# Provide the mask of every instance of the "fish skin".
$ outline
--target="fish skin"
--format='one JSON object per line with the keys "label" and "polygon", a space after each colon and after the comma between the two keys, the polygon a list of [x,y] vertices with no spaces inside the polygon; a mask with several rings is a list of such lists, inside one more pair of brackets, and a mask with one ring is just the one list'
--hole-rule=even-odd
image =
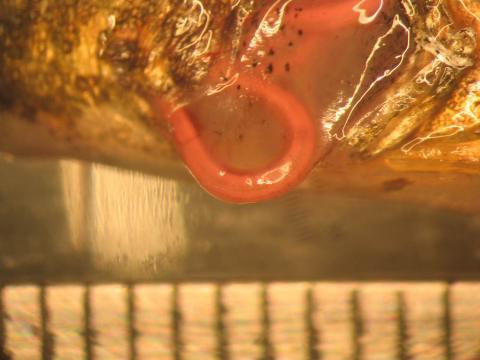
{"label": "fish skin", "polygon": [[[410,135],[415,134],[417,129],[432,123],[431,120],[442,107],[444,102],[449,98],[461,79],[473,68],[475,55],[475,48],[477,44],[476,33],[471,27],[465,27],[453,20],[446,2],[436,2],[434,6],[430,1],[415,3],[413,9],[414,15],[409,15],[410,29],[410,55],[407,63],[394,83],[385,89],[382,103],[373,109],[372,115],[362,119],[352,126],[347,135],[347,142],[365,157],[378,155],[403,144]],[[401,1],[406,7],[409,0]],[[421,137],[421,131],[416,134]]]}
{"label": "fish skin", "polygon": [[[97,161],[177,178],[189,178],[168,139],[168,129],[156,121],[144,94],[151,93],[180,101],[189,95],[204,78],[214,58],[194,58],[196,46],[186,48],[173,35],[179,19],[195,18],[194,1],[147,1],[141,0],[73,1],[0,0],[0,152],[23,156],[73,157],[90,161]],[[480,140],[476,140],[476,127],[472,126],[444,142],[425,142],[408,152],[387,146],[378,153],[372,145],[372,159],[352,159],[350,154],[335,155],[318,165],[303,186],[303,190],[342,192],[357,196],[376,197],[480,213],[480,205],[473,200],[480,191],[477,164],[480,154]],[[222,46],[236,40],[228,36],[238,30],[239,8],[250,14],[263,5],[260,1],[243,1],[234,7],[235,1],[201,1],[209,14],[216,14],[211,26],[212,34],[211,55],[225,50]],[[464,109],[471,91],[465,91],[471,82],[480,79],[480,72],[475,67],[462,78],[446,106],[429,121],[425,121],[413,135],[419,137],[451,125],[455,114]],[[444,0],[458,20],[478,30],[476,18],[459,6],[459,0]],[[196,38],[204,28],[200,24],[183,37],[184,45]],[[480,7],[475,0],[463,0],[463,4],[474,14],[480,14]],[[398,179],[402,186],[394,189],[386,185]]]}
{"label": "fish skin", "polygon": [[[212,61],[208,56],[196,57],[199,47],[204,46],[202,42],[189,46],[204,31],[212,31],[209,53],[219,52],[219,46],[232,40],[225,34],[231,34],[241,7],[245,12],[254,8],[255,2],[241,0],[235,8],[229,0],[178,1],[174,0],[104,0],[69,1],[53,0],[0,0],[0,151],[16,155],[71,157],[129,167],[169,175],[169,169],[179,174],[185,173],[166,135],[168,131],[160,122],[152,124],[153,115],[144,95],[148,93],[180,100],[193,90],[205,76]],[[191,23],[179,34],[178,23],[184,20]],[[215,15],[215,19],[198,16],[200,11]]]}
{"label": "fish skin", "polygon": [[[410,119],[401,116],[396,123],[387,123],[391,128],[384,132],[385,138],[379,132],[372,136],[372,128],[366,127],[366,133],[352,131],[351,134],[362,137],[359,142],[353,137],[349,139],[354,142],[350,147],[358,150],[346,153],[337,149],[317,165],[303,186],[307,190],[338,193],[369,200],[378,199],[401,202],[410,202],[429,207],[440,208],[470,213],[480,213],[480,166],[480,137],[479,124],[476,117],[480,115],[480,70],[477,63],[480,46],[478,41],[473,55],[474,65],[463,71],[446,94],[449,100],[440,108],[430,110],[428,106],[410,109],[414,117],[417,111],[433,111],[418,118],[413,117],[412,122],[420,120],[413,127],[405,126],[402,130],[402,122]],[[480,30],[480,3],[475,0],[449,0],[443,2],[449,9],[459,29],[466,28],[473,29],[477,35]],[[403,139],[396,147],[390,148],[386,140],[393,135]],[[451,128],[460,125],[462,130],[454,133]],[[472,116],[465,116],[466,109],[472,110]],[[432,134],[441,134],[438,139],[428,137]],[[428,6],[428,0],[419,4]],[[395,126],[398,133],[394,133]]]}

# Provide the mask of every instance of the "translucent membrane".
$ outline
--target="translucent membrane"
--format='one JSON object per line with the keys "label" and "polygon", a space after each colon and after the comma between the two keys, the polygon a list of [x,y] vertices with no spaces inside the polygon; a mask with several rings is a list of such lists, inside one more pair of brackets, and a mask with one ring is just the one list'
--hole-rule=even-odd
{"label": "translucent membrane", "polygon": [[[408,44],[408,31],[395,32],[400,21],[396,12],[401,10],[397,2],[376,0],[304,1],[274,1],[245,18],[242,31],[234,45],[225,45],[225,51],[215,61],[200,94],[194,95],[188,105],[172,111],[159,98],[153,102],[155,108],[165,115],[171,126],[176,144],[185,162],[194,176],[207,191],[224,200],[243,203],[266,200],[283,194],[301,183],[321,156],[325,153],[334,133],[332,127],[341,121],[346,122],[343,116],[361,91],[365,92],[367,84],[385,73],[385,67],[393,66],[402,60],[371,61],[371,54],[382,38],[382,46],[390,40],[381,36],[392,33],[397,37],[391,50]],[[367,70],[368,63],[376,66]]]}

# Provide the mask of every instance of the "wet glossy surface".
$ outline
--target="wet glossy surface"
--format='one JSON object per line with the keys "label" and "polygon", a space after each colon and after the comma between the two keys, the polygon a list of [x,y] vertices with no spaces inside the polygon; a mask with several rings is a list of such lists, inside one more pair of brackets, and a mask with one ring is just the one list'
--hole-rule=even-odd
{"label": "wet glossy surface", "polygon": [[[193,185],[128,171],[68,163],[7,163],[0,169],[0,284],[5,285],[0,291],[0,358],[10,351],[34,358],[40,351],[46,359],[56,350],[87,357],[124,358],[153,358],[235,358],[243,356],[268,358],[331,358],[360,359],[386,356],[390,359],[474,359],[478,354],[478,284],[460,282],[480,279],[480,220],[477,216],[373,199],[375,193],[399,194],[396,200],[411,199],[469,210],[478,209],[474,177],[466,177],[466,183],[448,173],[428,178],[377,173],[375,167],[353,174],[350,168],[328,182],[312,182],[315,192],[304,189],[269,203],[240,207],[217,202]],[[198,121],[196,127],[211,132],[202,138],[211,150],[218,146],[224,153],[214,158],[243,170],[263,168],[282,151],[283,130],[272,125],[261,131],[230,133],[225,143],[216,143],[214,132],[225,126]],[[420,99],[428,101],[439,86],[430,87],[428,75],[434,75],[436,85],[450,85],[449,76],[469,63],[471,32],[443,26],[445,12],[438,10],[441,15],[429,30],[442,29],[442,33],[428,32],[443,52],[432,58],[432,38],[424,40],[421,50],[428,53],[420,76],[407,79],[423,80]],[[454,133],[442,133],[451,126],[438,120],[415,142],[399,157],[391,156],[389,165],[396,170],[426,170],[423,161],[412,166],[407,154],[427,161],[427,168],[442,169],[445,159],[452,163],[447,169],[458,170],[459,163],[476,161],[475,140],[457,146],[454,142],[427,147],[436,136],[475,135],[471,127],[454,124]],[[426,115],[420,111],[408,125],[398,119],[379,125],[381,141],[369,135],[372,118],[362,119],[366,127],[336,127],[363,156],[387,148],[410,133]],[[288,77],[301,63],[301,57],[281,65],[296,43],[282,48],[274,38],[267,42],[267,58],[271,49],[281,57],[247,72],[263,76],[268,84],[286,84],[293,89]],[[106,140],[118,135],[120,147],[114,148],[115,142],[102,141],[110,157],[128,158],[131,136],[112,122],[103,129]],[[322,184],[336,190],[338,178],[349,182],[373,197],[369,199],[324,194]],[[292,37],[309,38],[312,28],[299,28],[294,20],[307,12],[296,11],[285,17],[291,26],[280,42]],[[304,107],[317,118],[321,112],[317,89],[327,104],[332,99],[318,87]],[[91,111],[82,118],[88,134],[95,132],[91,121],[102,119],[102,112]],[[247,136],[248,159],[230,143],[240,135]],[[126,286],[119,284],[84,287],[85,283],[117,282],[132,283],[151,281],[153,285]],[[144,148],[149,133],[143,122],[135,145]],[[392,280],[438,280],[427,284],[391,284]],[[365,280],[388,281],[380,286],[366,283],[342,284],[335,282]],[[37,287],[41,284],[73,283],[82,285]],[[232,92],[249,90],[243,82],[239,91],[233,86]],[[45,123],[56,124],[61,133],[62,125],[50,119]],[[468,90],[475,94],[475,72],[472,85]],[[392,108],[379,106],[381,115]],[[252,158],[256,151],[263,151],[262,157]],[[124,119],[107,112],[121,124]],[[267,133],[276,135],[262,143]],[[318,75],[327,80],[329,73]],[[459,0],[464,9],[472,9]],[[181,281],[175,287],[169,281]],[[405,43],[399,40],[399,51]]]}
{"label": "wet glossy surface", "polygon": [[[224,44],[223,52],[213,56],[213,64],[200,91],[185,98],[186,106],[176,110],[170,115],[163,110],[161,96],[152,102],[152,108],[168,119],[178,150],[193,175],[208,192],[223,200],[235,202],[256,202],[277,197],[289,191],[303,181],[318,160],[323,157],[335,134],[332,128],[340,119],[340,112],[350,111],[349,120],[353,121],[358,116],[353,112],[359,106],[368,108],[367,93],[357,99],[361,91],[379,90],[382,79],[394,78],[404,63],[411,43],[408,23],[401,20],[404,9],[395,2],[346,0],[341,2],[287,1],[268,2],[244,20],[239,37],[231,44]],[[195,40],[210,46],[204,35]],[[353,107],[354,100],[359,102]]]}
{"label": "wet glossy surface", "polygon": [[[477,38],[476,6],[462,0],[441,1],[434,5],[427,1],[354,1],[279,1],[266,2],[251,13],[239,2],[236,6],[246,14],[237,25],[239,29],[219,52],[195,54],[198,59],[208,58],[212,63],[208,74],[199,89],[185,93],[169,123],[179,152],[194,176],[207,191],[220,199],[236,202],[253,202],[271,199],[289,191],[301,183],[316,165],[317,174],[324,170],[325,177],[334,177],[336,168],[347,173],[356,165],[394,172],[400,168],[389,161],[392,157],[406,160],[403,171],[417,172],[420,158],[436,161],[437,171],[451,170],[451,166],[442,167],[442,159],[461,153],[468,162],[475,156],[461,146],[456,151],[444,144],[430,144],[431,148],[417,155],[416,147],[432,140],[449,138],[470,130],[460,113],[473,117],[466,123],[476,123],[471,98],[475,97]],[[302,128],[311,137],[294,137],[295,132],[287,124],[310,124],[309,130]],[[266,168],[268,173],[283,174],[272,182],[256,181]],[[163,111],[158,99],[151,103],[153,110],[169,120],[168,112]],[[204,42],[207,50],[212,45],[206,32],[191,45]],[[315,148],[314,161],[310,151],[294,152],[298,148]],[[451,112],[452,107],[465,106],[465,111]],[[260,129],[250,119],[254,119],[267,125]],[[283,125],[283,132],[271,124],[276,122]],[[236,176],[243,171],[248,177]]]}
{"label": "wet glossy surface", "polygon": [[[287,192],[299,185],[319,193],[349,193],[366,197],[385,198],[477,213],[478,163],[479,70],[476,61],[480,6],[473,0],[443,0],[433,4],[426,0],[379,1],[328,0],[228,1],[199,0],[154,2],[104,1],[89,0],[79,3],[50,3],[44,8],[36,2],[1,2],[1,75],[0,151],[23,156],[71,157],[111,164],[177,179],[189,177],[168,139],[182,137],[163,114],[154,106],[159,98],[181,106],[191,116],[185,136],[195,130],[193,150],[179,145],[180,154],[191,154],[186,162],[206,189],[222,198],[226,190],[235,193],[226,200],[244,202],[268,199]],[[318,131],[305,131],[310,137],[300,136],[294,142],[287,124],[314,125]],[[287,108],[294,102],[305,116],[293,117],[277,106],[280,101]],[[285,96],[272,96],[277,104],[268,104],[266,95],[287,93],[296,101],[282,101]],[[262,189],[274,189],[248,195],[244,189],[258,185]],[[292,149],[302,149],[305,143],[310,151],[291,153]],[[259,80],[261,87],[251,85],[251,79]],[[389,191],[389,184],[405,184]]]}

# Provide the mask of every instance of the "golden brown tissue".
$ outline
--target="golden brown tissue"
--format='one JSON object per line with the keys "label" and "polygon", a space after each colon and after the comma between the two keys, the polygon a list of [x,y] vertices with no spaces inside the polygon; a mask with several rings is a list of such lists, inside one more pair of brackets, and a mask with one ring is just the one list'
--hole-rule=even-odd
{"label": "golden brown tissue", "polygon": [[[269,161],[283,134],[270,123],[257,131],[240,130],[252,124],[245,118],[268,116],[258,103],[249,114],[247,101],[236,102],[234,88],[207,96],[212,84],[220,83],[225,74],[212,74],[212,68],[220,62],[231,63],[247,55],[250,68],[244,71],[256,71],[264,81],[277,83],[291,90],[303,101],[317,123],[321,140],[314,170],[300,188],[309,191],[339,191],[361,196],[372,196],[480,212],[480,205],[474,200],[480,191],[480,98],[480,69],[477,63],[479,49],[480,5],[476,0],[365,0],[378,3],[380,11],[369,28],[335,30],[320,34],[300,17],[285,16],[282,30],[257,45],[244,44],[246,37],[262,26],[264,9],[286,6],[287,11],[333,6],[337,2],[330,0],[257,1],[253,0],[195,0],[175,1],[114,0],[98,1],[0,0],[0,151],[16,155],[70,157],[109,163],[167,176],[187,177],[169,139],[169,129],[151,110],[149,98],[159,96],[196,111],[207,142],[214,152],[231,155],[241,166],[249,166],[257,145],[251,147],[243,159],[237,143],[244,141],[254,145],[270,131],[276,135],[258,146],[259,161]],[[318,44],[301,63],[295,51],[306,43]],[[218,103],[237,109],[240,116],[229,125],[230,113],[222,114]],[[250,56],[252,48],[260,57]]]}

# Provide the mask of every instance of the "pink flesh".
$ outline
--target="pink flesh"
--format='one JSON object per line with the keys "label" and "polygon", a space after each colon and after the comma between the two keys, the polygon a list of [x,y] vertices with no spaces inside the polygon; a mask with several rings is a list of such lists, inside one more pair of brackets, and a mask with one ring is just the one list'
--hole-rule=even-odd
{"label": "pink flesh", "polygon": [[[286,8],[283,23],[276,34],[270,37],[263,34],[255,27],[247,31],[239,57],[233,65],[220,60],[213,68],[205,89],[213,87],[221,82],[220,75],[234,79],[228,88],[211,96],[203,96],[168,116],[178,150],[194,176],[207,191],[222,200],[241,203],[254,202],[271,199],[287,192],[300,183],[308,174],[328,143],[323,121],[328,111],[338,106],[338,102],[350,96],[379,33],[385,30],[386,24],[379,19],[369,24],[359,24],[359,12],[353,10],[360,0],[330,0],[326,1],[294,0]],[[361,8],[366,10],[366,16],[375,14],[382,0],[366,0]],[[255,32],[261,41],[256,43],[252,40]]]}

